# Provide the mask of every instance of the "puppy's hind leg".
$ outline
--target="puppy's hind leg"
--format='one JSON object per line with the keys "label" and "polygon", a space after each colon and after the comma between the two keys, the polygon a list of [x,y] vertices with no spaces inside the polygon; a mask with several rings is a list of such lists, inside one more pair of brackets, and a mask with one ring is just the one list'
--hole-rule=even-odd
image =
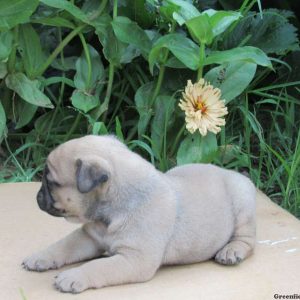
{"label": "puppy's hind leg", "polygon": [[255,206],[256,192],[254,186],[249,190],[248,188],[248,195],[243,197],[243,201],[234,207],[235,221],[235,225],[233,234],[228,244],[225,245],[222,249],[218,251],[215,257],[215,261],[221,264],[228,265],[232,265],[237,264],[249,256],[250,256],[254,249],[256,238]]}
{"label": "puppy's hind leg", "polygon": [[215,259],[218,263],[228,265],[238,264],[239,263],[250,255],[253,251],[255,243],[255,223],[253,219],[246,223],[237,225],[237,227],[232,238],[229,243],[224,246],[221,250],[216,253]]}

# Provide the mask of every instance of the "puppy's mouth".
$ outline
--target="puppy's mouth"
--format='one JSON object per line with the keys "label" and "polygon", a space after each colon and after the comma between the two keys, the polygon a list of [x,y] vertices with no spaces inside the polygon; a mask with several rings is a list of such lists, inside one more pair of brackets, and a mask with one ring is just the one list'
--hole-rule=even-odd
{"label": "puppy's mouth", "polygon": [[53,206],[54,201],[50,195],[45,193],[43,186],[42,187],[38,193],[37,196],[37,202],[40,209],[44,211],[53,216],[60,217],[61,217],[63,213],[66,213],[62,210],[58,209]]}
{"label": "puppy's mouth", "polygon": [[49,214],[54,216],[61,217],[65,217],[67,214],[68,213],[64,210],[53,208],[55,209],[51,209],[47,211]]}
{"label": "puppy's mouth", "polygon": [[49,214],[56,217],[64,217],[68,214],[67,213],[65,210],[57,209],[54,207],[50,207],[45,210],[43,211],[45,211]]}

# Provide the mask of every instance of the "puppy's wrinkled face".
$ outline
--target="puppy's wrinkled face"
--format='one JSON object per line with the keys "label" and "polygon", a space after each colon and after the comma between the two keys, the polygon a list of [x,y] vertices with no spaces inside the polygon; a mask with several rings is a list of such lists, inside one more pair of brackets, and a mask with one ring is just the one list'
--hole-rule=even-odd
{"label": "puppy's wrinkled face", "polygon": [[85,223],[89,221],[89,216],[88,211],[98,203],[101,198],[105,197],[105,193],[109,184],[109,177],[111,176],[110,167],[107,161],[98,156],[92,155],[88,155],[88,153],[77,153],[73,156],[69,152],[67,156],[64,149],[61,145],[51,153],[47,159],[42,181],[42,185],[37,195],[37,201],[40,208],[53,216],[63,217],[72,222],[76,222]]}

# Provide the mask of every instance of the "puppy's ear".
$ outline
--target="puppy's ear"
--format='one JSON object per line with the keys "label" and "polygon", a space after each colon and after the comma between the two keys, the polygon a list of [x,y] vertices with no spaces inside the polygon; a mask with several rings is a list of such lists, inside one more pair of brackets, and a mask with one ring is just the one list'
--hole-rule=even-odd
{"label": "puppy's ear", "polygon": [[80,159],[76,159],[76,178],[77,186],[78,190],[82,193],[88,193],[100,184],[105,182],[108,181],[109,175],[108,171],[106,170],[97,163],[89,162],[84,162]]}

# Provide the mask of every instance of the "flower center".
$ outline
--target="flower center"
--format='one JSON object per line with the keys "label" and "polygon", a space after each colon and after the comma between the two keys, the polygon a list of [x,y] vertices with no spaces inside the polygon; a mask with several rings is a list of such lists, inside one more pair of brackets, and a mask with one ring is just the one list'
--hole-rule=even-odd
{"label": "flower center", "polygon": [[204,101],[203,100],[201,96],[197,96],[197,100],[195,106],[195,110],[200,110],[203,114],[207,109],[207,108]]}

